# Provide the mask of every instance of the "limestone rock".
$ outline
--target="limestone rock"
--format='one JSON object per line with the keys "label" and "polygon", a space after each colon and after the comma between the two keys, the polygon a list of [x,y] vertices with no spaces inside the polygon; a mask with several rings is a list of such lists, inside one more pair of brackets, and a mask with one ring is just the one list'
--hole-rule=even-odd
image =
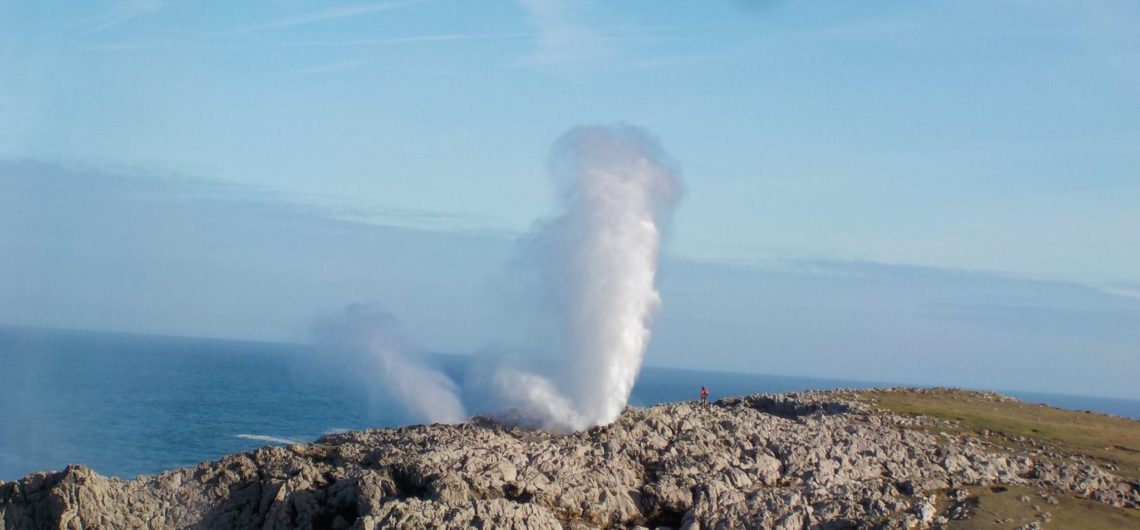
{"label": "limestone rock", "polygon": [[[1138,487],[1095,465],[1011,457],[986,444],[947,434],[935,435],[910,427],[927,420],[888,415],[828,392],[736,397],[701,407],[692,403],[665,404],[645,409],[629,409],[613,424],[570,435],[557,435],[501,425],[482,417],[462,425],[420,426],[329,435],[311,444],[270,447],[130,481],[102,477],[81,465],[0,484],[0,530],[95,528],[375,529],[380,528],[686,528],[690,529],[927,528],[973,516],[965,486],[1002,483],[1038,488],[1046,502],[1057,502],[1044,491],[1062,491],[1118,506],[1140,507]],[[953,504],[941,514],[932,494],[947,491]]]}

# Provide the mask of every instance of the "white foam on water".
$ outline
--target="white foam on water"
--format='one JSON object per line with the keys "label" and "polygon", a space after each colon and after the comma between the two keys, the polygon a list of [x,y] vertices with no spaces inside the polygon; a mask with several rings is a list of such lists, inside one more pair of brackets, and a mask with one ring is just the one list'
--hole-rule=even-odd
{"label": "white foam on water", "polygon": [[265,435],[247,434],[237,434],[236,437],[240,439],[263,442],[274,444],[279,444],[290,445],[302,443],[298,441],[286,438]]}

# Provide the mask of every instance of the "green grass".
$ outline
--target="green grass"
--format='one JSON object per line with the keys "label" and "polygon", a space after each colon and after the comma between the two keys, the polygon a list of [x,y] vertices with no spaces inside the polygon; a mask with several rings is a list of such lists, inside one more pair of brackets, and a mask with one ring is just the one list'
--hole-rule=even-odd
{"label": "green grass", "polygon": [[[1040,516],[1040,512],[1048,512],[1052,517],[1051,522],[1043,524],[1044,528],[1088,530],[1140,529],[1140,510],[1119,509],[1095,501],[1077,498],[1053,492],[1049,493],[1060,502],[1056,505],[1049,505],[1037,494],[1037,490],[1018,486],[1008,486],[999,488],[973,488],[969,490],[977,503],[974,516],[964,520],[951,521],[947,528],[953,530],[982,530],[1015,528],[1033,521],[1045,522]],[[1030,496],[1030,503],[1020,501],[1021,496]]]}
{"label": "green grass", "polygon": [[[1112,417],[999,399],[993,395],[952,389],[939,389],[932,391],[883,391],[853,392],[849,396],[882,409],[902,415],[923,415],[953,422],[952,426],[942,425],[919,427],[933,432],[944,431],[980,438],[1003,448],[1011,454],[1024,455],[1040,460],[1035,445],[1044,446],[1045,451],[1067,455],[1055,460],[1074,461],[1085,458],[1116,467],[1107,470],[1125,479],[1140,480],[1140,421]],[[1140,529],[1140,510],[1114,507],[1098,502],[1055,491],[1047,492],[1060,502],[1050,506],[1038,494],[1037,490],[1017,486],[971,488],[970,492],[977,504],[974,516],[962,521],[952,521],[947,528],[965,530],[1010,529],[1039,519],[1040,510],[1049,512],[1053,519],[1042,528],[1115,530]],[[1028,494],[1032,499],[1027,504],[1019,499]]]}
{"label": "green grass", "polygon": [[924,415],[957,422],[956,431],[980,437],[984,429],[992,433],[988,440],[1008,447],[1011,451],[1020,453],[1030,449],[1030,444],[1017,441],[1016,437],[1023,437],[1065,453],[1085,456],[1103,463],[1109,463],[1119,468],[1113,472],[1123,478],[1140,479],[1140,421],[1105,416],[1097,414],[1065,410],[1014,401],[1000,401],[986,394],[949,389],[940,389],[930,392],[897,391],[889,392],[876,391],[860,393],[859,398],[896,413],[904,415]]}

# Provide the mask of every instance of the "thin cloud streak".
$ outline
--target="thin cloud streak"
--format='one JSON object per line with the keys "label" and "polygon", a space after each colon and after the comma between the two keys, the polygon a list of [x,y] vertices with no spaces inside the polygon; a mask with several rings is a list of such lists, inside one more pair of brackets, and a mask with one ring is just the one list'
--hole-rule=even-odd
{"label": "thin cloud streak", "polygon": [[348,70],[373,62],[372,60],[352,60],[350,61],[341,61],[332,63],[297,69],[289,70],[286,74],[297,76],[309,76]]}
{"label": "thin cloud streak", "polygon": [[406,1],[376,3],[337,7],[310,13],[282,18],[264,23],[238,28],[234,33],[245,34],[301,26],[329,20],[347,18],[379,12],[422,3],[426,0],[408,0]]}
{"label": "thin cloud streak", "polygon": [[166,5],[164,3],[156,0],[131,0],[120,5],[118,9],[99,20],[93,26],[82,32],[83,35],[90,35],[100,33],[129,21],[141,15],[154,13]]}
{"label": "thin cloud streak", "polygon": [[467,34],[457,33],[455,34],[429,34],[398,37],[377,38],[369,39],[288,41],[271,43],[275,46],[322,47],[344,47],[378,45],[449,42],[476,41],[521,40],[531,36],[523,33],[471,33]]}
{"label": "thin cloud streak", "polygon": [[605,38],[590,27],[578,20],[578,13],[574,4],[562,2],[558,0],[518,0],[519,5],[526,11],[531,24],[537,31],[536,42],[537,48],[529,55],[522,60],[523,64],[557,64],[590,62],[608,54],[609,48]]}
{"label": "thin cloud streak", "polygon": [[[526,41],[536,37],[533,33],[506,32],[502,33],[447,33],[336,40],[283,40],[254,42],[255,46],[280,47],[344,47],[456,43],[471,42],[483,42]],[[595,28],[594,33],[611,43],[630,42],[678,42],[703,40],[740,39],[741,35],[727,31],[741,29],[735,26],[677,26],[643,27],[614,26]],[[84,51],[128,51],[142,49],[200,46],[225,46],[212,39],[235,34],[231,33],[204,34],[195,40],[164,42],[115,42],[83,46]],[[660,67],[672,62],[687,64],[695,62],[696,56],[686,56],[662,59],[662,65],[650,60],[631,63],[635,67]],[[686,33],[696,30],[718,30],[716,34],[709,36],[691,35]],[[703,55],[702,59],[713,60],[723,58]]]}
{"label": "thin cloud streak", "polygon": [[1110,294],[1136,299],[1140,299],[1140,283],[1120,282],[1115,282],[1101,285],[1097,287],[1103,292]]}
{"label": "thin cloud streak", "polygon": [[654,59],[649,59],[637,61],[630,64],[631,67],[642,69],[652,69],[682,67],[689,67],[703,64],[711,62],[726,60],[723,55],[705,54],[701,55],[693,54],[687,55],[667,56]]}
{"label": "thin cloud streak", "polygon": [[165,42],[155,41],[121,42],[114,42],[81,46],[79,50],[86,52],[126,52],[143,50],[164,49],[168,49],[205,48],[209,47],[221,49],[223,47],[205,40],[173,40]]}
{"label": "thin cloud streak", "polygon": [[[448,42],[525,40],[534,38],[534,33],[442,33],[404,36],[338,40],[296,40],[267,43],[274,46],[321,47],[346,47],[376,45]],[[666,41],[701,40],[731,38],[741,38],[735,35],[727,35],[723,32],[711,37],[697,36],[677,36],[669,37],[668,35],[685,31],[709,29],[702,26],[665,26],[645,28],[625,27],[594,28],[594,32],[608,41]],[[718,26],[711,29],[739,29],[731,26]]]}

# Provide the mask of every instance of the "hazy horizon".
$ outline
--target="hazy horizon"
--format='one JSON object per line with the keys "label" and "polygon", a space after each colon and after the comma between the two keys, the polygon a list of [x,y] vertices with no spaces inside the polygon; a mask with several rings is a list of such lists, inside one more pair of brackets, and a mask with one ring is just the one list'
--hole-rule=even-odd
{"label": "hazy horizon", "polygon": [[[191,179],[154,183],[102,173],[72,173],[50,165],[0,165],[0,181],[12,206],[0,212],[0,225],[27,224],[22,239],[0,238],[0,245],[21,250],[2,254],[7,270],[20,273],[0,278],[0,323],[7,324],[302,343],[312,318],[351,303],[378,303],[397,317],[418,348],[433,351],[470,354],[497,343],[511,323],[504,292],[510,285],[518,236],[508,234],[401,227],[345,219],[336,212],[251,193],[230,193]],[[1140,360],[1131,349],[1140,339],[1140,300],[1108,288],[1001,273],[822,259],[773,259],[749,264],[700,261],[666,255],[658,273],[663,302],[645,363],[680,368],[743,369],[751,372],[1138,398],[1132,376],[1140,371]]]}
{"label": "hazy horizon", "polygon": [[[803,374],[759,372],[744,370],[694,368],[654,364],[651,359],[646,361],[642,368],[689,374],[733,375],[742,376],[769,376],[783,380],[798,380],[850,384],[868,388],[901,387],[933,388],[944,387],[981,391],[1008,392],[1030,398],[1034,396],[1063,396],[1109,400],[1119,400],[1125,403],[1140,403],[1140,398],[1108,395],[1061,393],[1037,391],[1030,389],[979,387],[948,385],[944,383],[924,383],[901,381],[857,379],[815,376]],[[282,351],[271,353],[259,351],[261,355],[276,355],[286,359],[299,355],[312,355],[313,345],[305,342],[284,342],[202,336],[168,335],[111,330],[96,330],[72,328],[60,328],[29,326],[15,326],[0,324],[0,332],[43,334],[73,334],[118,337],[132,339],[147,339],[215,343],[241,344],[283,347]],[[431,365],[444,358],[477,358],[478,353],[463,353],[417,350],[410,353],[423,356]],[[720,397],[731,397],[737,395],[725,392],[715,384],[711,384]],[[806,387],[800,390],[827,390],[833,387]],[[1075,409],[1071,406],[1053,403],[1049,406]],[[755,391],[766,392],[770,390],[757,387]],[[693,383],[699,385],[703,381],[693,379]]]}

